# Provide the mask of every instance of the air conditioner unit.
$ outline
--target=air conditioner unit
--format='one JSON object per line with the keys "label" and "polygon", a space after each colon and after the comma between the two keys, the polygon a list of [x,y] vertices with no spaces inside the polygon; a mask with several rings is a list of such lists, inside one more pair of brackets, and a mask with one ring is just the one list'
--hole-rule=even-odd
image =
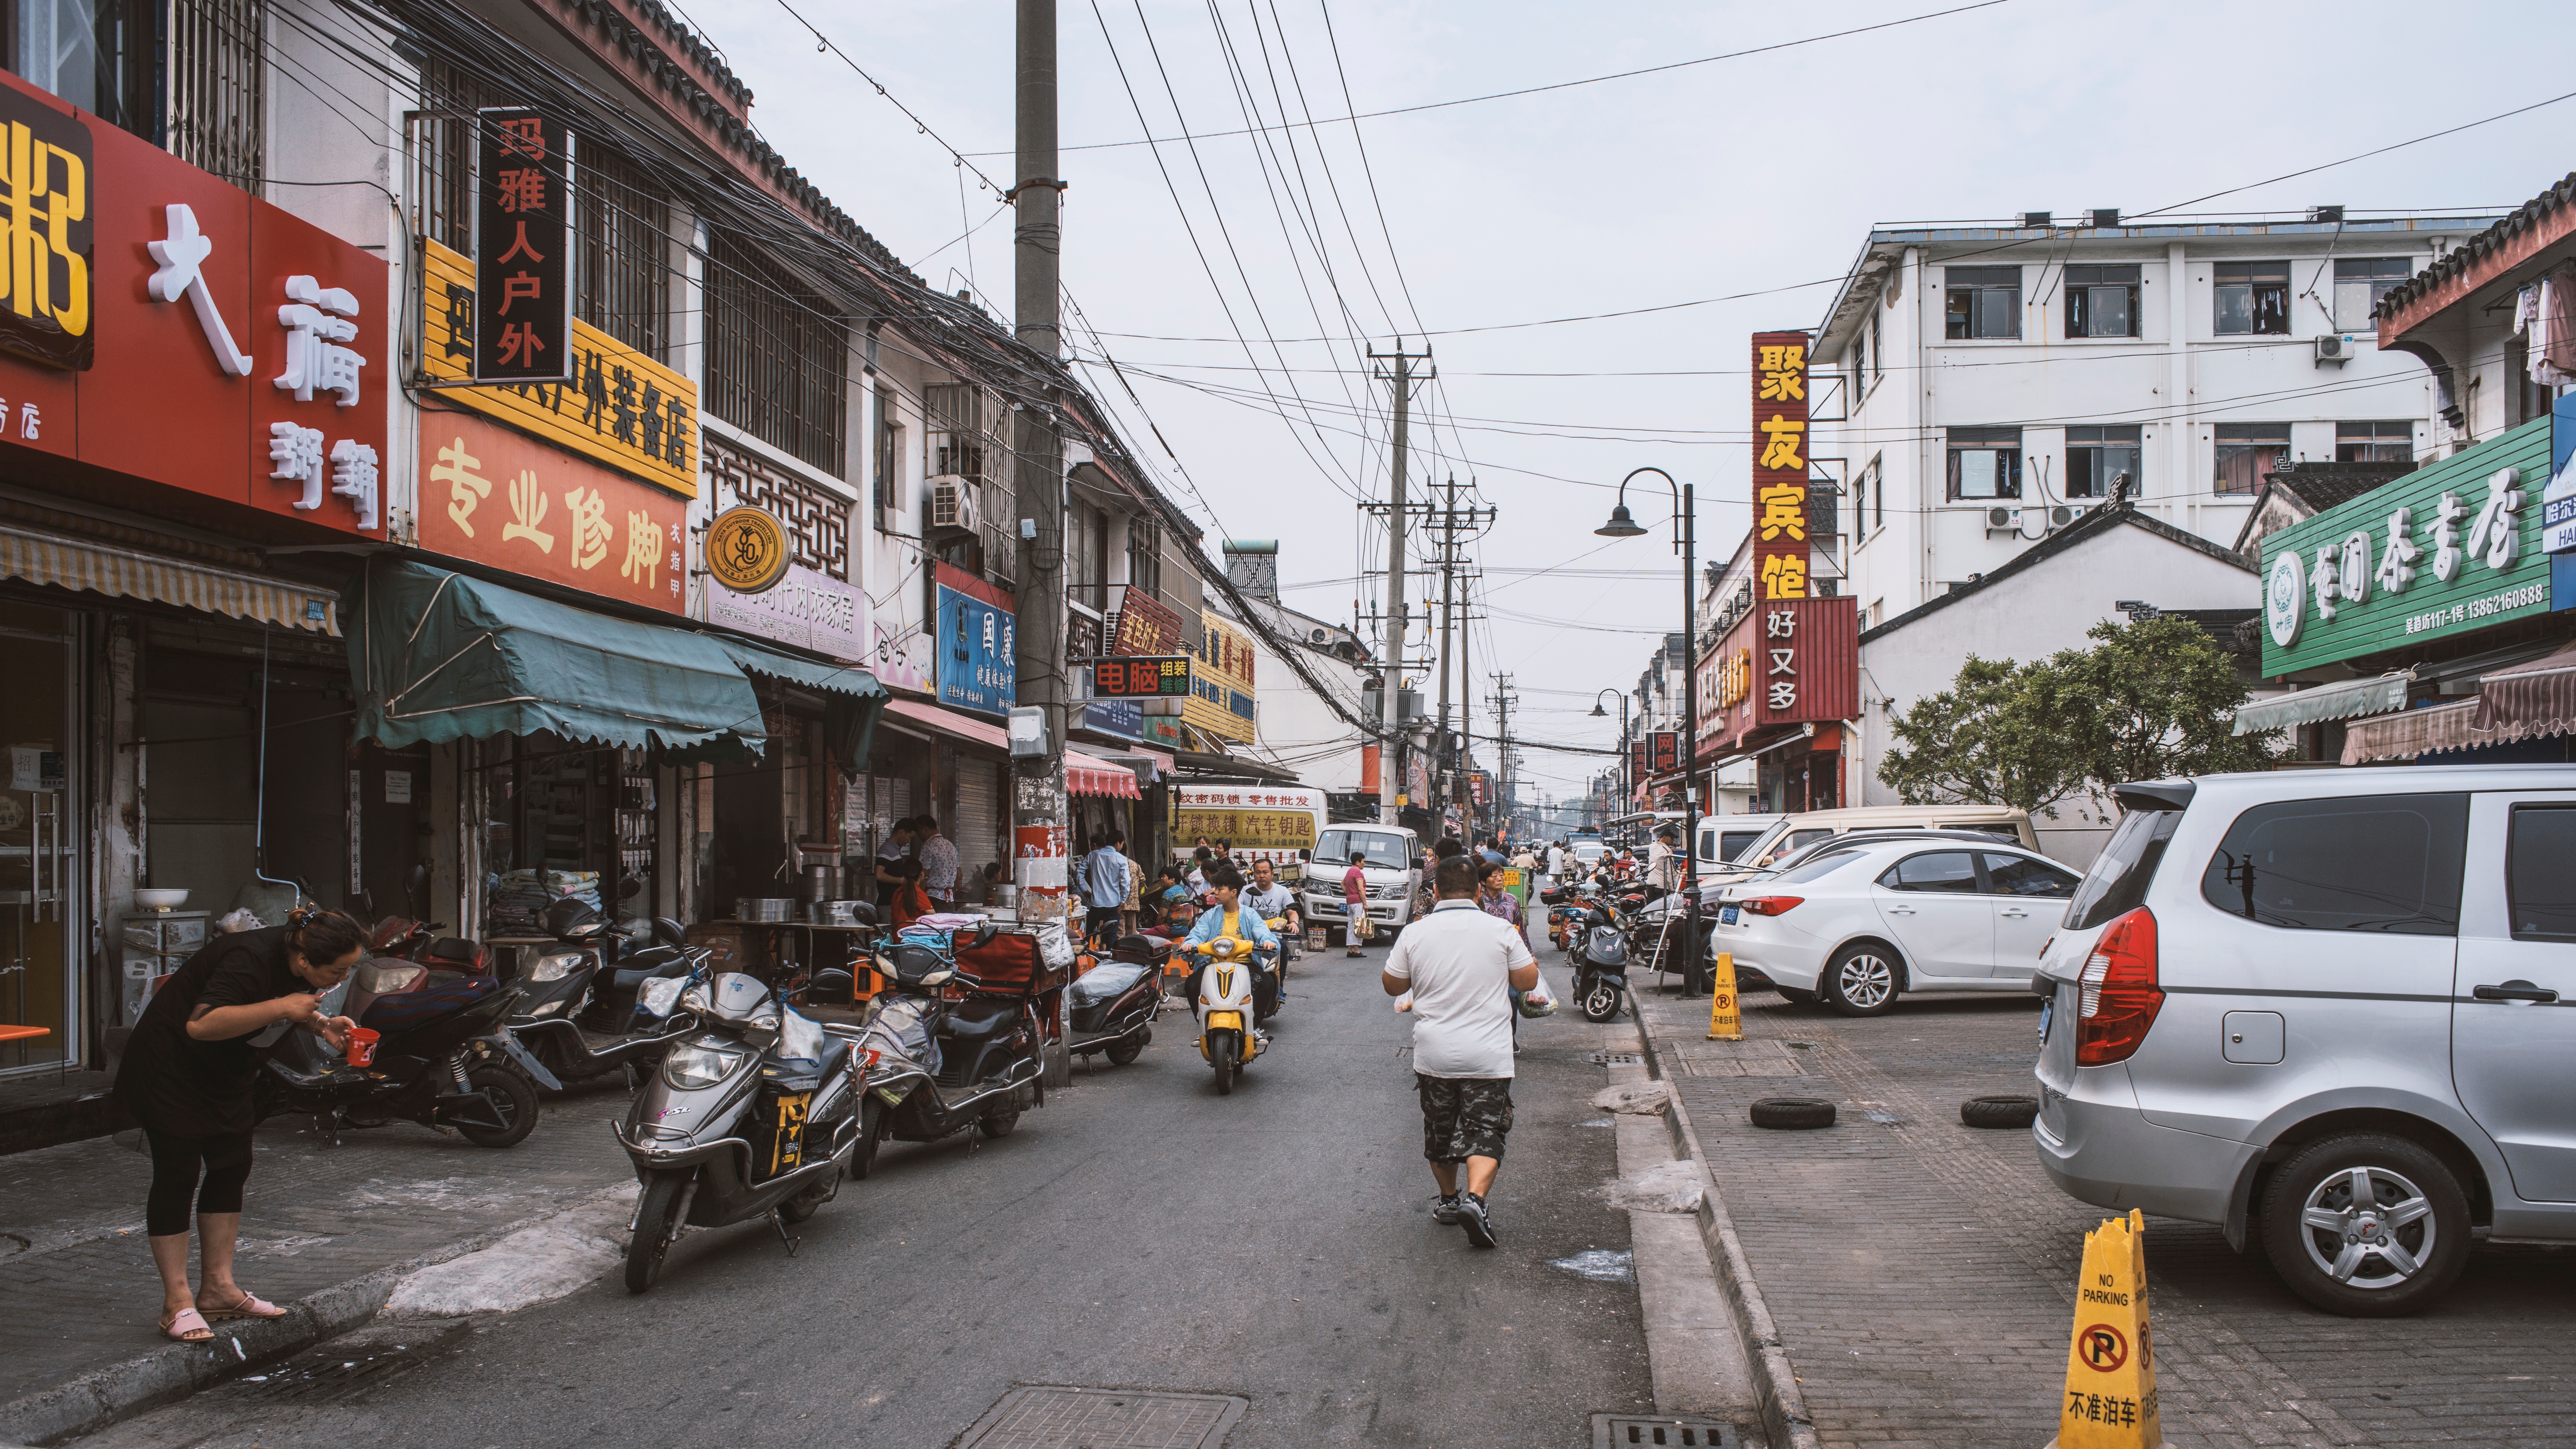
{"label": "air conditioner unit", "polygon": [[1990,531],[2003,531],[2017,528],[2021,510],[1999,506],[1987,509],[1986,528]]}
{"label": "air conditioner unit", "polygon": [[2315,360],[2318,365],[2334,364],[2339,366],[2351,360],[2355,349],[2350,339],[2341,335],[2327,335],[2315,338]]}
{"label": "air conditioner unit", "polygon": [[2069,526],[2089,513],[2089,507],[2082,505],[2056,505],[2050,511],[2050,527],[2061,528]]}
{"label": "air conditioner unit", "polygon": [[930,507],[926,532],[935,536],[975,533],[980,523],[979,499],[974,481],[962,475],[937,475],[929,479]]}
{"label": "air conditioner unit", "polygon": [[1329,636],[1327,630],[1321,627],[1310,629],[1309,640],[1311,644],[1318,646],[1325,644]]}

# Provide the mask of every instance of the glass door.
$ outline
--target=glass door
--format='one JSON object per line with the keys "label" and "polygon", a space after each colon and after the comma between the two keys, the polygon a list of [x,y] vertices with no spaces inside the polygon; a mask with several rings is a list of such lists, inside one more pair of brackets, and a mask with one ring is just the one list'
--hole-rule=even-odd
{"label": "glass door", "polygon": [[71,925],[83,896],[79,866],[82,816],[70,776],[72,730],[69,707],[75,659],[69,617],[57,610],[0,604],[0,676],[12,683],[0,696],[0,808],[0,1039],[0,1074],[57,1066],[74,1053],[78,1015],[78,968],[69,948],[76,936]]}

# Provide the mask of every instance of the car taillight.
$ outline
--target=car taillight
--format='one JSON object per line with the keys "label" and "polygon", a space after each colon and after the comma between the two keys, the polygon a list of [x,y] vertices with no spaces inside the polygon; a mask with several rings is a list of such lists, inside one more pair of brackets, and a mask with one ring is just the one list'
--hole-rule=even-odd
{"label": "car taillight", "polygon": [[2105,929],[2080,972],[2076,1048],[2077,1064],[2087,1066],[2125,1062],[2138,1049],[2159,1013],[2164,996],[2159,984],[2156,922],[2150,911],[2142,907],[2117,918]]}
{"label": "car taillight", "polygon": [[1746,899],[1738,903],[1743,910],[1760,916],[1779,916],[1803,903],[1803,898],[1794,896],[1760,896]]}

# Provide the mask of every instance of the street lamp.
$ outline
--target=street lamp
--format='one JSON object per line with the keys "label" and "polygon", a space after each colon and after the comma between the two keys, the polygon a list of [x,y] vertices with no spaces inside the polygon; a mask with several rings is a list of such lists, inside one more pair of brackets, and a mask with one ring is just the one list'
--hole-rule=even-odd
{"label": "street lamp", "polygon": [[1676,496],[1675,550],[1683,555],[1684,657],[1680,758],[1683,762],[1684,828],[1681,838],[1684,927],[1682,976],[1686,996],[1700,991],[1696,864],[1695,736],[1696,724],[1696,569],[1693,489],[1656,467],[1640,467],[1621,480],[1610,517],[1595,535],[1616,539],[1641,536],[1648,531],[1636,523],[1624,502],[1625,488],[1638,474],[1651,473],[1663,478]]}
{"label": "street lamp", "polygon": [[1619,716],[1621,723],[1619,761],[1615,769],[1626,787],[1622,797],[1623,803],[1633,798],[1634,781],[1627,779],[1630,756],[1628,696],[1624,691],[1613,688],[1606,688],[1596,693],[1596,699],[1589,717],[1607,718],[1607,712],[1601,707],[1600,696],[1607,694],[1616,694],[1623,705]]}

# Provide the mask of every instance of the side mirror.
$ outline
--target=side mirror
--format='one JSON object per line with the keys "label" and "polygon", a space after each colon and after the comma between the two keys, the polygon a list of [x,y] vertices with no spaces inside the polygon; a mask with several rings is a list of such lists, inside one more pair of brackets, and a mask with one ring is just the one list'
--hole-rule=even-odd
{"label": "side mirror", "polygon": [[878,924],[877,909],[873,902],[857,901],[850,904],[850,915],[853,922],[858,925],[871,926]]}
{"label": "side mirror", "polygon": [[414,865],[407,878],[407,892],[416,894],[425,887],[430,878],[431,873],[428,865],[424,863]]}
{"label": "side mirror", "polygon": [[972,940],[969,949],[977,949],[989,944],[998,933],[998,926],[988,919],[982,923]]}

